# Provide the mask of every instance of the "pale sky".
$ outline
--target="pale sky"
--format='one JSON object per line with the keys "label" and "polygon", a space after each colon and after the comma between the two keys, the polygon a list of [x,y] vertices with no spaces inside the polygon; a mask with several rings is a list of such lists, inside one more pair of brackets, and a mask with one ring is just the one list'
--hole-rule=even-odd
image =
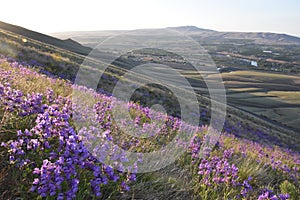
{"label": "pale sky", "polygon": [[300,0],[180,0],[85,0],[83,1],[59,0],[0,0],[0,21],[10,23],[47,34],[55,32],[72,31],[107,30],[126,30],[144,28],[160,28],[174,26],[192,25],[204,28],[222,31],[245,31],[285,33],[293,35],[300,36]]}

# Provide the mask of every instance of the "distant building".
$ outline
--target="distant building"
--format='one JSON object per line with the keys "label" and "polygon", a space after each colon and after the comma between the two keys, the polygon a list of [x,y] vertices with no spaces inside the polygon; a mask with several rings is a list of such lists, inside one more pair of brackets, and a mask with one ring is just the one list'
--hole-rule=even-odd
{"label": "distant building", "polygon": [[264,50],[263,53],[272,53],[272,51],[268,50]]}
{"label": "distant building", "polygon": [[257,67],[258,67],[258,65],[257,61],[251,61],[251,65]]}

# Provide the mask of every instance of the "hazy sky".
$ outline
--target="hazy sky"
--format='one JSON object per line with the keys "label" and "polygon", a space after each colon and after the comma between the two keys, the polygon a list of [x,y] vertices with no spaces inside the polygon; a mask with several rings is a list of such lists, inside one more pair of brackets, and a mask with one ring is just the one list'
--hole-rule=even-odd
{"label": "hazy sky", "polygon": [[60,0],[1,0],[0,7],[0,21],[6,22],[22,26],[37,31],[45,33],[68,31],[121,29],[156,28],[172,26],[193,25],[200,27],[222,31],[259,31],[285,33],[300,36],[300,0],[180,0],[109,0],[86,0],[82,1]]}

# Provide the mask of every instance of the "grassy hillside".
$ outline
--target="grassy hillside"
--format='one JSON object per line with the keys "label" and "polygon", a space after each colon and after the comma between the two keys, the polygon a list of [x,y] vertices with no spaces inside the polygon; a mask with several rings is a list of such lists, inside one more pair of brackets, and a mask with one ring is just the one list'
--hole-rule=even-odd
{"label": "grassy hillside", "polygon": [[[147,93],[150,99],[166,102],[165,106],[173,111],[168,116],[144,106],[142,102],[125,104],[109,95],[125,69],[111,65],[99,82],[97,93],[81,86],[73,85],[74,78],[84,57],[72,52],[28,38],[24,41],[24,37],[1,29],[0,34],[0,49],[1,53],[0,64],[0,142],[0,199],[30,198],[37,199],[298,199],[300,191],[299,183],[300,171],[299,138],[296,133],[263,120],[254,115],[229,106],[223,133],[216,146],[210,146],[206,149],[202,149],[207,140],[215,138],[208,138],[208,125],[210,118],[209,99],[204,96],[198,96],[201,119],[199,126],[186,128],[187,124],[176,117],[177,111],[163,88],[144,87],[135,94],[137,99]],[[111,141],[126,150],[141,153],[151,152],[163,148],[177,135],[188,132],[193,135],[190,141],[178,141],[175,145],[184,145],[188,148],[175,162],[154,172],[136,173],[140,166],[148,161],[141,159],[137,162],[127,162],[127,157],[108,145]],[[128,111],[136,126],[140,127],[142,135],[155,131],[154,137],[146,138],[127,135],[111,117],[112,112],[110,103],[116,101]],[[90,116],[95,117],[91,124],[87,123],[78,124],[78,119],[86,118],[85,112],[75,112],[87,105],[94,107]],[[92,101],[74,102],[71,95],[74,91],[82,97],[91,97]],[[93,65],[105,64],[90,60],[91,65],[82,67],[89,71]],[[103,162],[105,158],[115,160],[110,164]],[[286,98],[290,95],[281,93],[276,95]],[[123,60],[118,60],[120,66],[124,65]],[[163,123],[158,123],[152,118],[158,119]],[[127,120],[123,124],[126,129]]]}
{"label": "grassy hillside", "polygon": [[[10,32],[5,31],[0,29],[0,40],[1,44],[0,53],[7,55],[18,60],[22,63],[31,65],[39,72],[52,77],[58,77],[69,80],[73,82],[76,76],[79,67],[86,68],[87,72],[91,73],[91,66],[81,66],[81,64],[85,58],[78,54],[53,46],[48,45],[38,41],[27,38],[25,44],[23,41],[24,37]],[[229,105],[227,108],[227,120],[225,128],[227,130],[234,126],[238,121],[244,128],[240,130],[236,130],[234,134],[240,137],[252,140],[266,144],[276,144],[283,147],[287,147],[300,150],[300,139],[297,135],[297,132],[292,131],[283,126],[278,126],[277,122],[268,121],[260,116],[234,107]],[[128,67],[135,63],[127,59],[121,58],[113,62],[105,72],[98,85],[98,90],[107,93],[111,93],[116,83],[124,73]],[[173,103],[177,101],[175,98],[162,88],[148,86],[142,88],[134,94],[132,100],[137,100],[143,103],[142,101],[144,94],[150,95],[147,101],[150,99],[155,100],[159,99],[161,101],[166,103],[164,105],[171,115],[176,116],[179,114],[179,107],[174,107]],[[208,122],[210,117],[210,113],[209,109],[210,101],[209,97],[203,96],[202,92],[199,93],[202,94],[197,96],[201,110],[205,113],[208,113],[206,118],[201,116],[204,122]],[[203,82],[197,74],[196,79],[194,73],[189,73],[185,70],[183,73],[189,80],[192,86],[198,87],[199,83]],[[90,65],[94,66],[103,65],[108,65],[105,63],[100,63],[94,60],[89,60]],[[174,66],[180,70],[184,67],[183,65]],[[248,134],[248,130],[253,130],[256,134]],[[199,85],[204,90],[208,90],[205,85]],[[142,79],[147,79],[149,77],[138,75]],[[164,64],[173,66],[173,63],[168,62]],[[131,80],[127,80],[128,84],[133,84]],[[207,95],[206,91],[203,95]]]}
{"label": "grassy hillside", "polygon": [[[130,137],[121,131],[114,121],[110,121],[110,111],[109,102],[114,101],[112,97],[94,93],[81,87],[73,86],[70,82],[41,75],[29,67],[25,67],[10,59],[2,57],[0,71],[1,75],[0,90],[1,94],[0,105],[1,127],[0,131],[2,144],[1,151],[1,198],[8,199],[19,197],[24,198],[37,198],[46,197],[51,199],[55,197],[59,199],[67,198],[84,199],[92,198],[109,199],[155,199],[159,198],[172,199],[265,199],[297,199],[299,194],[300,160],[300,154],[274,145],[265,145],[238,138],[225,132],[220,139],[218,144],[204,155],[200,154],[200,150],[208,130],[206,126],[192,128],[193,138],[188,144],[189,148],[174,164],[155,172],[150,173],[138,174],[131,168],[121,170],[123,163],[126,167],[126,160],[112,149],[106,151],[105,156],[117,156],[114,169],[96,159],[98,154],[89,151],[84,140],[91,137],[98,143],[93,148],[112,140],[123,148],[142,153],[158,149],[169,142],[173,134],[179,134],[185,123],[171,116],[165,118],[165,129],[150,139],[145,139]],[[85,125],[79,129],[73,128],[71,114],[72,110],[70,94],[74,89],[84,95],[94,95],[96,99],[95,105],[97,116],[96,121],[102,128],[99,133],[107,133],[103,138],[89,131],[90,127]],[[126,104],[131,110],[132,116],[136,124],[147,131],[146,125],[157,126],[147,119],[153,115],[157,117],[164,116],[135,104]],[[233,132],[237,129],[244,129],[237,123],[234,128],[228,131]],[[138,168],[139,162],[132,165]]]}
{"label": "grassy hillside", "polygon": [[70,39],[62,40],[43,34],[33,31],[17,26],[13,25],[3,22],[0,21],[0,29],[13,33],[17,34],[26,38],[30,38],[40,42],[42,42],[46,44],[51,45],[83,55],[88,55],[92,49],[88,47],[83,46],[77,42],[73,40]]}

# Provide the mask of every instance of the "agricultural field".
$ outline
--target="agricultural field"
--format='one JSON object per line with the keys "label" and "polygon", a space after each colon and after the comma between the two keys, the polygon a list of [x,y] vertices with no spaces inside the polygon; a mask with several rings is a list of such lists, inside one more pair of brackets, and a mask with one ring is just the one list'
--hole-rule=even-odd
{"label": "agricultural field", "polygon": [[227,91],[227,98],[229,103],[238,107],[244,109],[261,116],[292,128],[295,130],[299,131],[300,129],[299,117],[300,113],[300,76],[284,75],[276,73],[248,71],[234,71],[236,72],[222,73],[223,80]]}

